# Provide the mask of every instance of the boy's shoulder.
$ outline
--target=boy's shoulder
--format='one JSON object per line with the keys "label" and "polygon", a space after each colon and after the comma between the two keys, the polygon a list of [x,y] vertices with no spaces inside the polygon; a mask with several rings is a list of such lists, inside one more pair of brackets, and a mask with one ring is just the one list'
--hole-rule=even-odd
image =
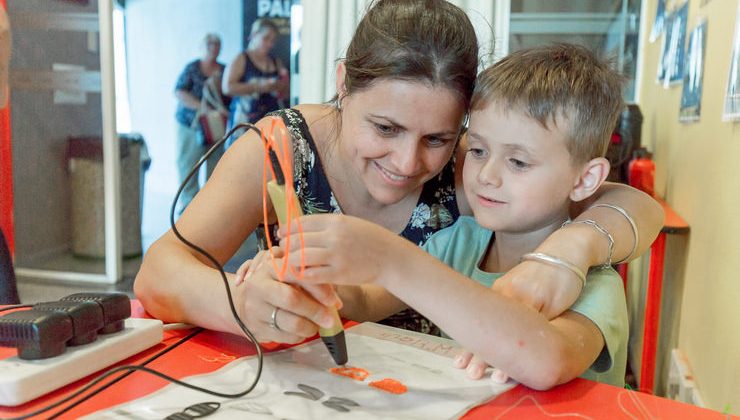
{"label": "boy's shoulder", "polygon": [[461,215],[453,224],[436,232],[428,239],[427,244],[431,242],[438,241],[446,242],[455,237],[460,236],[464,236],[477,235],[483,231],[490,232],[490,231],[482,227],[476,222],[474,217]]}
{"label": "boy's shoulder", "polygon": [[481,250],[485,250],[491,238],[492,232],[478,224],[472,216],[460,216],[456,222],[450,226],[440,230],[432,235],[422,246],[424,250],[442,260],[445,261],[460,253],[475,255]]}

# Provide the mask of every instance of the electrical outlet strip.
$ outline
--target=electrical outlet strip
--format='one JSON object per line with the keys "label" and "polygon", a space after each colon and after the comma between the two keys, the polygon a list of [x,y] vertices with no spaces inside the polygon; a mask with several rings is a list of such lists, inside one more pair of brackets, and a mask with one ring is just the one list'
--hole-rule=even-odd
{"label": "electrical outlet strip", "polygon": [[0,405],[11,406],[19,405],[107,367],[161,342],[163,337],[163,324],[160,320],[130,318],[125,320],[124,330],[112,334],[100,335],[96,341],[80,346],[68,347],[64,354],[46,359],[32,360],[24,360],[14,356],[0,360]]}

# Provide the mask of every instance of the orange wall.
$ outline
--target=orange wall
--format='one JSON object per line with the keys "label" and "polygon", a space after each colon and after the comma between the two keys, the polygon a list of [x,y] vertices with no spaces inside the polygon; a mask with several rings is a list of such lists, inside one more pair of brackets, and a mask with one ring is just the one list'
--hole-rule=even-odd
{"label": "orange wall", "polygon": [[[12,170],[10,112],[10,104],[4,108],[0,110],[0,228],[4,233],[12,253],[14,246],[13,223],[13,193]],[[7,7],[6,0],[0,0],[0,7]]]}

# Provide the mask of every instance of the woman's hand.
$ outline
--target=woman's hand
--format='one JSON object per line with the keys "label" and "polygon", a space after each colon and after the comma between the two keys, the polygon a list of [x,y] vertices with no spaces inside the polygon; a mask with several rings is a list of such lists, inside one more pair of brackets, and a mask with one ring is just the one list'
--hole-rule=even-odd
{"label": "woman's hand", "polygon": [[[333,288],[328,285],[311,285],[304,288],[276,280],[269,251],[262,251],[252,260],[246,262],[238,269],[235,288],[238,296],[237,310],[244,322],[260,342],[271,341],[286,343],[298,343],[316,334],[319,326],[329,327],[333,326],[333,319],[327,307],[342,305]],[[282,257],[282,251],[278,248],[272,248],[276,259]],[[275,261],[280,265],[280,260]]]}
{"label": "woman's hand", "polygon": [[555,318],[573,305],[580,295],[582,286],[581,282],[575,274],[566,269],[534,261],[524,261],[511,269],[501,277],[495,281],[492,288],[505,296],[531,307],[545,316],[549,320]]}

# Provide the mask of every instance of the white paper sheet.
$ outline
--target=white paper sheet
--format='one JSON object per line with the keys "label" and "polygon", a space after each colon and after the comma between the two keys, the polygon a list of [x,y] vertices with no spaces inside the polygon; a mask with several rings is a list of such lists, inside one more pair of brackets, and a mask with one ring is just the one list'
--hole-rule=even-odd
{"label": "white paper sheet", "polygon": [[[223,399],[172,384],[146,397],[85,417],[89,419],[161,419],[184,410],[195,403],[220,402],[220,406],[208,419],[248,418],[253,419],[355,419],[402,418],[406,419],[453,418],[459,417],[469,409],[486,401],[514,386],[513,382],[504,385],[496,384],[487,376],[480,380],[467,379],[464,371],[453,367],[451,358],[457,351],[453,341],[365,322],[346,331],[347,345],[350,358],[348,366],[363,368],[369,372],[369,377],[360,381],[330,373],[329,369],[335,366],[322,341],[315,341],[293,348],[265,355],[263,373],[258,385],[252,393],[239,399]],[[245,389],[251,383],[256,367],[256,358],[239,359],[212,373],[188,378],[187,382],[222,392],[235,393]],[[381,380],[387,378],[395,379],[407,387],[407,393],[394,394],[369,386],[370,382]]]}

